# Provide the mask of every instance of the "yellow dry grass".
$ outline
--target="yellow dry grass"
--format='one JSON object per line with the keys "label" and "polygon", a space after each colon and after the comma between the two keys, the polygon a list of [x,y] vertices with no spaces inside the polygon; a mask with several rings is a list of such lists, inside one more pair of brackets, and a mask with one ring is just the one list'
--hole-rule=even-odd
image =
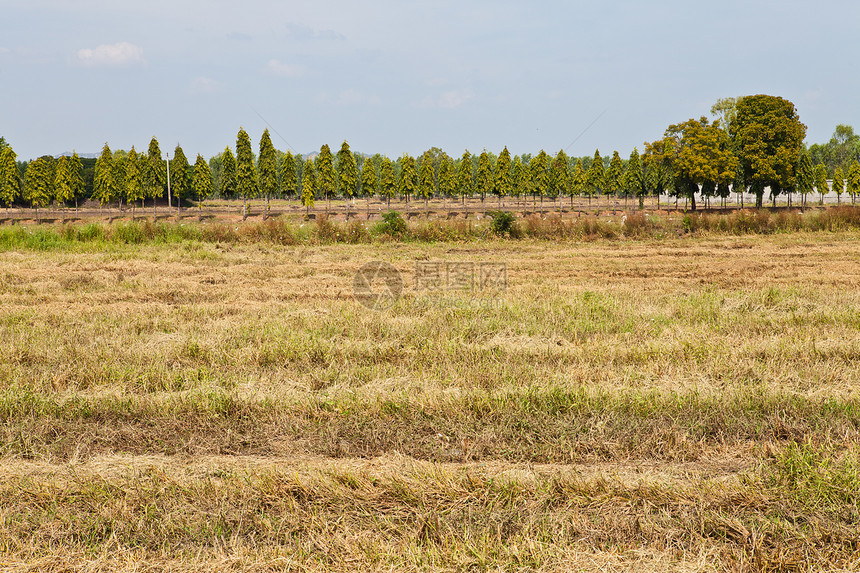
{"label": "yellow dry grass", "polygon": [[[860,560],[855,496],[839,494],[838,475],[812,476],[838,492],[812,506],[810,488],[785,466],[794,443],[807,444],[850,472],[860,421],[860,237],[854,232],[610,242],[507,241],[298,246],[198,243],[107,245],[78,250],[8,251],[0,261],[0,570],[161,571],[222,570],[534,571],[851,569]],[[507,263],[508,286],[504,291],[417,291],[414,283],[415,261]],[[406,280],[403,299],[379,313],[361,306],[352,296],[354,273],[371,259],[393,263]]]}

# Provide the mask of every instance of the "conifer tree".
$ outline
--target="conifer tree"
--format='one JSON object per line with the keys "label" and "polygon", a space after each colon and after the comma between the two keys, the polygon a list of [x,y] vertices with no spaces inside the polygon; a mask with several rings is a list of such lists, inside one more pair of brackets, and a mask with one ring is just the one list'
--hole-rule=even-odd
{"label": "conifer tree", "polygon": [[444,154],[441,159],[438,180],[438,185],[439,193],[443,198],[443,202],[446,202],[448,197],[453,196],[456,192],[457,185],[455,164],[452,158],[448,155]]}
{"label": "conifer tree", "polygon": [[281,162],[280,179],[281,193],[288,197],[297,196],[298,190],[298,181],[295,156],[288,150],[284,155]]}
{"label": "conifer tree", "polygon": [[379,187],[377,175],[374,162],[369,158],[363,162],[360,175],[361,191],[366,197],[368,208],[369,209],[370,200],[373,195],[375,195]]}
{"label": "conifer tree", "polygon": [[157,218],[157,200],[163,197],[166,184],[166,166],[164,157],[162,155],[157,139],[153,136],[149,144],[146,158],[139,154],[138,160],[141,161],[140,168],[142,178],[143,176],[145,191],[145,196],[153,199],[154,216]]}
{"label": "conifer tree", "polygon": [[493,192],[494,182],[493,169],[488,152],[485,148],[479,156],[477,170],[475,180],[475,186],[476,190],[480,196],[482,205],[486,195]]}
{"label": "conifer tree", "polygon": [[518,202],[524,191],[527,186],[527,167],[523,162],[521,157],[518,155],[514,157],[511,167],[511,196],[515,197]]}
{"label": "conifer tree", "polygon": [[21,182],[16,160],[17,157],[11,146],[5,145],[0,152],[0,201],[6,204],[7,208],[11,210],[11,204],[19,197],[21,186]]}
{"label": "conifer tree", "polygon": [[219,191],[221,198],[228,199],[235,197],[237,193],[237,165],[235,157],[228,146],[222,154],[221,159],[220,187]]}
{"label": "conifer tree", "polygon": [[333,158],[329,145],[325,144],[321,146],[320,152],[315,161],[316,175],[316,190],[323,195],[326,200],[326,210],[328,211],[331,196],[335,193],[337,184],[333,163]]}
{"label": "conifer tree", "polygon": [[427,209],[427,205],[429,198],[433,195],[435,188],[435,172],[432,158],[429,152],[425,152],[422,157],[419,169],[417,194],[424,199],[425,205],[425,212]]}
{"label": "conifer tree", "polygon": [[194,165],[192,182],[191,185],[192,191],[198,203],[198,210],[202,218],[202,204],[203,200],[211,195],[213,191],[212,174],[209,165],[202,155],[198,154]]}
{"label": "conifer tree", "polygon": [[126,166],[128,153],[122,150],[118,150],[114,152],[113,163],[113,175],[115,183],[118,202],[121,212],[123,209],[123,201],[125,197]]}
{"label": "conifer tree", "polygon": [[587,184],[586,173],[581,159],[575,160],[573,169],[571,173],[570,195],[571,197],[571,207],[573,207],[573,198],[575,194],[579,196],[587,194]]}
{"label": "conifer tree", "polygon": [[466,197],[470,197],[473,193],[474,186],[472,170],[472,154],[466,149],[461,157],[457,173],[457,193],[463,200],[464,205]]}
{"label": "conifer tree", "polygon": [[530,185],[533,195],[540,195],[541,209],[543,209],[543,199],[549,191],[550,177],[549,171],[550,163],[549,155],[542,149],[529,163]]}
{"label": "conifer tree", "polygon": [[54,198],[60,205],[63,216],[65,220],[65,203],[71,200],[74,196],[70,160],[70,156],[60,156],[57,161],[57,165],[54,180]]}
{"label": "conifer tree", "polygon": [[852,203],[853,205],[855,203],[857,194],[860,193],[860,162],[854,160],[849,169],[847,179],[847,191],[851,197]]}
{"label": "conifer tree", "polygon": [[352,199],[356,193],[358,182],[358,170],[355,158],[350,149],[348,142],[344,141],[338,153],[337,172],[339,189],[346,199]]}
{"label": "conifer tree", "polygon": [[511,171],[511,157],[509,151],[505,145],[497,160],[495,169],[494,192],[498,195],[500,207],[503,203],[503,198],[512,194],[513,188],[513,179]]}
{"label": "conifer tree", "polygon": [[415,159],[408,154],[404,154],[401,158],[401,170],[398,182],[398,192],[405,200],[408,207],[409,196],[415,194],[418,184],[418,175],[416,170]]}
{"label": "conifer tree", "polygon": [[77,212],[79,198],[84,195],[85,185],[83,175],[83,167],[80,158],[75,150],[69,160],[68,165],[72,195],[75,201],[75,209]]}
{"label": "conifer tree", "polygon": [[820,163],[815,166],[813,174],[814,174],[814,182],[816,190],[820,196],[820,204],[823,205],[825,196],[828,192],[827,177],[827,171],[825,165]]}
{"label": "conifer tree", "polygon": [[832,191],[836,193],[837,197],[837,203],[840,204],[841,202],[841,196],[844,190],[844,175],[842,169],[838,166],[834,172],[834,173],[831,185]]}
{"label": "conifer tree", "polygon": [[800,156],[796,172],[796,189],[801,195],[801,205],[806,206],[806,198],[808,194],[812,193],[814,186],[814,169],[810,155],[807,151],[803,151]]}
{"label": "conifer tree", "polygon": [[610,163],[609,168],[606,172],[604,181],[605,189],[607,195],[618,195],[623,187],[623,175],[624,171],[623,164],[618,151],[614,151]]}
{"label": "conifer tree", "polygon": [[639,199],[639,209],[644,209],[644,198],[647,192],[645,184],[645,174],[638,150],[634,147],[629,158],[627,166],[624,172],[623,181],[623,187],[626,194],[631,194]]}
{"label": "conifer tree", "polygon": [[390,208],[390,199],[395,196],[398,188],[397,179],[394,170],[392,161],[387,157],[383,157],[380,170],[380,195],[385,198],[387,206]]}
{"label": "conifer tree", "polygon": [[599,197],[605,185],[605,174],[603,160],[598,150],[596,150],[590,167],[586,175],[586,183],[590,194],[596,195],[598,199],[597,208],[597,215],[600,211],[599,204]]}
{"label": "conifer tree", "polygon": [[127,204],[132,205],[132,217],[134,220],[134,212],[137,200],[143,201],[146,196],[145,171],[147,168],[147,157],[140,158],[135,150],[133,145],[125,160],[125,187],[124,191]]}
{"label": "conifer tree", "polygon": [[264,218],[267,218],[270,210],[270,197],[277,193],[279,184],[278,180],[277,159],[277,153],[271,139],[268,129],[265,129],[260,139],[258,161],[257,165],[259,177],[259,188],[265,199],[265,213]]}
{"label": "conifer tree", "polygon": [[567,191],[570,176],[568,165],[568,159],[564,150],[560,150],[550,163],[549,186],[549,195],[554,198],[563,196]]}
{"label": "conifer tree", "polygon": [[258,182],[250,139],[246,131],[241,127],[237,135],[236,150],[237,174],[237,191],[243,200],[243,220],[247,217],[248,209],[248,200],[257,196],[258,190]]}
{"label": "conifer tree", "polygon": [[180,209],[182,199],[186,198],[191,190],[191,178],[189,175],[189,164],[183,150],[180,145],[177,145],[174,151],[174,157],[170,163],[170,174],[172,193],[175,198]]}
{"label": "conifer tree", "polygon": [[102,151],[96,162],[94,170],[94,188],[93,197],[100,201],[101,205],[108,204],[109,206],[111,202],[119,193],[115,179],[115,171],[113,155],[107,143],[105,143]]}
{"label": "conifer tree", "polygon": [[302,202],[306,207],[306,212],[309,213],[309,209],[314,206],[315,198],[317,190],[317,186],[316,169],[312,160],[309,158],[304,162],[302,177],[302,194],[301,196]]}
{"label": "conifer tree", "polygon": [[37,214],[38,219],[38,208],[43,208],[49,204],[53,196],[53,187],[54,175],[53,158],[49,156],[43,156],[28,163],[24,179],[24,199],[30,202]]}

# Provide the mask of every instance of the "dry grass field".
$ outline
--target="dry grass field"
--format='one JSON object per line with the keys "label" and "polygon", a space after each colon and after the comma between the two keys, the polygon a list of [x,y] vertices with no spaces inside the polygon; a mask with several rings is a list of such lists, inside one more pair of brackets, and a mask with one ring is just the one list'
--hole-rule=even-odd
{"label": "dry grass field", "polygon": [[[634,240],[463,240],[281,245],[271,241],[49,241],[0,251],[0,571],[769,571],[857,570],[860,559],[860,232],[845,230],[734,236],[705,233]],[[506,289],[416,289],[416,262],[507,264]],[[353,278],[364,262],[385,260],[403,273],[404,295],[385,311],[368,310],[353,298]]]}

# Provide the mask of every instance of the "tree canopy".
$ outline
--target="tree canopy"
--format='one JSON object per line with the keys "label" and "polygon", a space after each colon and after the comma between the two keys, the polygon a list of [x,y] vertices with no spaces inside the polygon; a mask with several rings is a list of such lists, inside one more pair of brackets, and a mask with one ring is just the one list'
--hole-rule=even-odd
{"label": "tree canopy", "polygon": [[758,208],[762,203],[762,197],[765,187],[770,187],[774,196],[793,187],[795,183],[796,167],[806,132],[806,126],[801,123],[793,103],[778,96],[762,95],[739,97],[736,117],[729,127],[729,132],[740,160],[745,184],[756,193]]}

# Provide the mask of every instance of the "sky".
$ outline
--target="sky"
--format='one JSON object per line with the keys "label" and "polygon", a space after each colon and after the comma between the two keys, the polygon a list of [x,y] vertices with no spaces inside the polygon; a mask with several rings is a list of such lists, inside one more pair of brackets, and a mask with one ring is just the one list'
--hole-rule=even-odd
{"label": "sky", "polygon": [[235,144],[238,128],[245,127],[255,145],[267,126],[277,148],[304,154],[348,141],[353,151],[399,156],[438,147],[455,156],[506,147],[514,154],[564,151],[578,157],[617,150],[624,156],[661,136],[668,125],[707,115],[717,98],[765,93],[792,100],[807,131],[807,144],[827,142],[839,122],[860,128],[860,3],[856,0],[589,1],[563,0],[319,0],[0,0],[0,133],[23,159],[66,152],[98,153],[106,142],[114,149],[145,149],[154,135],[165,152],[180,144],[191,161],[198,152],[207,158]]}

